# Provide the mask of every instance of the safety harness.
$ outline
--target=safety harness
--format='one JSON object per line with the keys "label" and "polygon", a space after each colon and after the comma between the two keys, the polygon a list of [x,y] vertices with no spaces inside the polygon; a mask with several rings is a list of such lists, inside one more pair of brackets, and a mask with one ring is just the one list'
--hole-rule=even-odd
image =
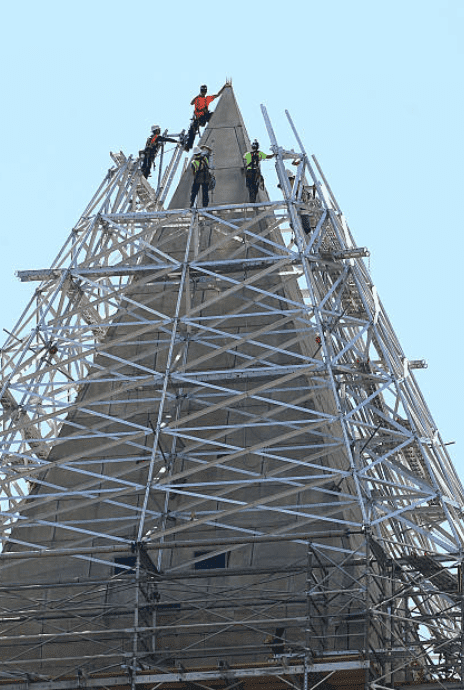
{"label": "safety harness", "polygon": [[[195,99],[195,116],[198,120],[202,115],[205,115],[208,111],[208,106],[207,97],[199,96]],[[203,101],[203,105],[201,105],[201,101]]]}
{"label": "safety harness", "polygon": [[251,157],[250,164],[249,162],[246,167],[248,171],[254,170],[258,171],[260,170],[259,161],[259,152],[257,151],[252,151],[251,153]]}
{"label": "safety harness", "polygon": [[147,140],[145,149],[146,148],[147,149],[153,148],[156,144],[159,134],[154,134],[156,135],[150,135]]}
{"label": "safety harness", "polygon": [[209,173],[209,164],[208,159],[204,156],[203,156],[199,159],[194,159],[192,162],[193,167],[196,178],[201,172]]}

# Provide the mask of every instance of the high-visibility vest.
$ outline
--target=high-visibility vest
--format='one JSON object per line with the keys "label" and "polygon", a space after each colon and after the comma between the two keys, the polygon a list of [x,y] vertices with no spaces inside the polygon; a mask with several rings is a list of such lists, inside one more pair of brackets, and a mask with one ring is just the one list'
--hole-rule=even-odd
{"label": "high-visibility vest", "polygon": [[202,170],[209,170],[209,162],[207,157],[205,156],[200,157],[202,158],[195,158],[192,162],[192,167],[195,174],[196,174]]}
{"label": "high-visibility vest", "polygon": [[245,165],[247,170],[260,170],[260,160],[267,158],[267,154],[260,151],[251,151],[244,154]]}
{"label": "high-visibility vest", "polygon": [[155,145],[157,140],[159,136],[159,134],[155,134],[149,136],[146,143],[146,147],[147,149],[152,147]]}
{"label": "high-visibility vest", "polygon": [[214,96],[196,96],[194,103],[195,109],[194,113],[197,118],[204,114],[208,111],[208,107],[210,103],[214,100]]}

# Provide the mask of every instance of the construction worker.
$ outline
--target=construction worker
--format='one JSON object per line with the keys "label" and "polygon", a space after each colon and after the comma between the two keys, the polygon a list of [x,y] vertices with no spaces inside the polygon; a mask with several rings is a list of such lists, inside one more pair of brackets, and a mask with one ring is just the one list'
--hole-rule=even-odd
{"label": "construction worker", "polygon": [[196,133],[199,131],[200,126],[205,126],[211,118],[212,114],[209,110],[210,103],[221,95],[225,88],[230,87],[230,83],[226,82],[221,88],[217,94],[210,96],[207,95],[207,86],[203,84],[200,88],[200,93],[192,99],[191,103],[194,107],[194,112],[191,124],[188,131],[184,148],[188,152],[193,145]]}
{"label": "construction worker", "polygon": [[[285,172],[287,176],[291,187],[293,188],[294,183],[295,179],[295,173],[292,171],[288,169],[285,169]],[[276,186],[280,189],[282,188],[280,184],[279,184]]]}
{"label": "construction worker", "polygon": [[212,177],[210,169],[209,158],[211,150],[209,147],[204,146],[202,147],[195,147],[194,152],[194,156],[191,165],[194,177],[191,192],[190,207],[193,207],[201,185],[202,189],[202,206],[207,207],[209,203],[209,187],[212,180]]}
{"label": "construction worker", "polygon": [[161,130],[159,125],[153,125],[151,128],[151,132],[148,138],[144,149],[140,153],[142,160],[141,170],[145,178],[149,177],[151,173],[151,169],[159,149],[162,144],[166,142],[177,143],[175,139],[159,134]]}
{"label": "construction worker", "polygon": [[[306,203],[311,199],[316,199],[316,185],[315,184],[311,185],[303,185],[303,192],[302,196],[303,196],[302,200]],[[292,162],[292,165],[297,166],[301,163],[300,159],[297,159]],[[287,174],[290,176],[292,174],[291,171],[287,170]],[[293,177],[295,180],[295,176],[293,173]],[[293,181],[291,184],[293,185]]]}
{"label": "construction worker", "polygon": [[259,150],[259,142],[255,139],[252,144],[251,151],[245,153],[243,157],[245,162],[246,184],[249,194],[249,199],[251,203],[255,203],[258,190],[259,187],[264,188],[264,180],[261,174],[260,165],[260,161],[266,159],[273,158],[276,154],[267,154]]}
{"label": "construction worker", "polygon": [[[317,225],[317,219],[311,201],[316,198],[316,189],[315,185],[303,185],[301,196],[301,201],[305,204],[310,204],[312,211],[301,210],[301,220],[303,229],[305,234],[309,234]],[[285,171],[292,189],[295,181],[295,174],[291,169],[286,169]],[[298,159],[291,164],[298,165],[300,161]],[[278,188],[282,188],[279,183]]]}

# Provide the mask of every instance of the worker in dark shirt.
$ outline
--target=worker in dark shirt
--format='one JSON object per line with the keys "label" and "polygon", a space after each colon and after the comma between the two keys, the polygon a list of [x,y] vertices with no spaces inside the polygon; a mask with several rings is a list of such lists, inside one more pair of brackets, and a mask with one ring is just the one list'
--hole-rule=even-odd
{"label": "worker in dark shirt", "polygon": [[209,151],[208,147],[196,147],[194,150],[194,156],[191,165],[193,173],[193,182],[191,192],[190,207],[193,207],[201,185],[202,189],[202,202],[203,207],[207,207],[209,203],[209,188],[212,178],[209,161]]}
{"label": "worker in dark shirt", "polygon": [[191,124],[188,131],[184,150],[189,151],[193,145],[196,133],[199,131],[199,128],[205,126],[211,118],[212,114],[209,110],[209,104],[221,95],[225,88],[230,87],[230,83],[226,82],[221,88],[218,93],[210,96],[207,95],[207,86],[203,84],[200,88],[200,93],[192,99],[191,103],[194,107],[194,112]]}
{"label": "worker in dark shirt", "polygon": [[249,193],[249,199],[251,203],[255,203],[259,187],[264,188],[264,182],[260,168],[260,161],[266,159],[273,158],[276,154],[267,154],[259,150],[259,142],[255,139],[252,144],[251,151],[245,153],[243,157],[245,164],[246,185]]}
{"label": "worker in dark shirt", "polygon": [[175,139],[159,134],[161,130],[159,125],[153,125],[151,128],[151,133],[147,140],[144,150],[140,152],[142,159],[141,171],[145,178],[149,177],[151,172],[152,166],[161,145],[166,142],[177,143]]}
{"label": "worker in dark shirt", "polygon": [[[301,220],[303,229],[305,234],[309,234],[316,228],[318,219],[316,210],[320,204],[316,197],[316,185],[302,185],[300,196],[302,203],[307,205],[307,209],[301,209]],[[293,188],[295,180],[295,173],[287,169],[286,171],[291,187]],[[297,159],[292,162],[293,166],[298,166],[301,160]]]}

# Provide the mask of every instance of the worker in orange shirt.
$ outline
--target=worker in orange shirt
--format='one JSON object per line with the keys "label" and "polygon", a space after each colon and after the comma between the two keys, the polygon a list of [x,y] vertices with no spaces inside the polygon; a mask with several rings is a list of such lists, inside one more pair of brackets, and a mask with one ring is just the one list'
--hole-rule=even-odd
{"label": "worker in orange shirt", "polygon": [[226,82],[221,88],[218,93],[210,96],[207,95],[207,86],[203,84],[200,88],[200,93],[192,99],[191,103],[194,107],[194,113],[191,124],[188,131],[185,145],[184,147],[186,151],[189,151],[193,145],[196,133],[199,131],[199,128],[205,126],[213,114],[209,110],[209,104],[221,95],[225,88],[230,87],[230,83]]}

